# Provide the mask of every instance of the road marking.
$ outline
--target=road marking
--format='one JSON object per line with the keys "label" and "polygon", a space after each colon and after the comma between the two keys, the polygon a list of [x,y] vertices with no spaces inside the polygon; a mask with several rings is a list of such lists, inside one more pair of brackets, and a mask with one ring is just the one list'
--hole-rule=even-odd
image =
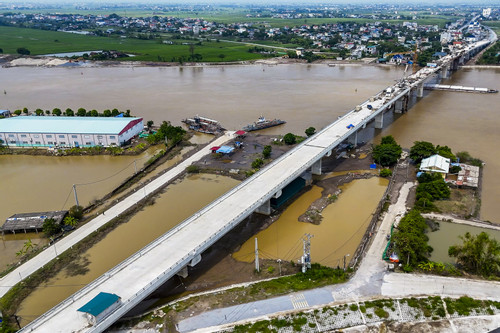
{"label": "road marking", "polygon": [[298,309],[307,308],[309,307],[309,305],[306,299],[304,294],[291,294],[290,297],[294,309]]}

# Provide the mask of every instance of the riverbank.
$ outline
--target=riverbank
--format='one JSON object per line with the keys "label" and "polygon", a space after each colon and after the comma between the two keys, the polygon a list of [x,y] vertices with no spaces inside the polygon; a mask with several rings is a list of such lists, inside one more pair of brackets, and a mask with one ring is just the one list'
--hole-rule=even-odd
{"label": "riverbank", "polygon": [[373,58],[369,58],[357,60],[348,60],[320,59],[309,63],[303,59],[286,58],[280,57],[252,60],[228,62],[221,61],[219,62],[185,62],[181,63],[175,62],[156,62],[136,61],[116,60],[102,61],[78,60],[46,56],[31,56],[9,55],[4,55],[0,57],[0,65],[5,68],[14,67],[46,67],[50,68],[61,67],[86,67],[148,67],[207,67],[222,66],[245,65],[252,65],[256,64],[272,66],[283,64],[297,64],[339,66],[362,66],[366,65],[375,66],[394,66],[396,65],[379,64],[375,62]]}

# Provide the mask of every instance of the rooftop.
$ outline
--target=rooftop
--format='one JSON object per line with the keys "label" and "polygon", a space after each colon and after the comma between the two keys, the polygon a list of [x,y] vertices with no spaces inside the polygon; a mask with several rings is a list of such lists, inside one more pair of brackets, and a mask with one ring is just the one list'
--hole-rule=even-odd
{"label": "rooftop", "polygon": [[77,310],[78,311],[88,313],[96,317],[120,299],[118,295],[110,293],[100,292],[99,294],[87,303]]}
{"label": "rooftop", "polygon": [[53,218],[59,225],[68,211],[52,211],[50,212],[43,212],[25,213],[15,214],[6,219],[6,221],[2,227],[0,228],[2,232],[9,231],[13,232],[21,230],[37,230],[42,229],[44,221],[48,218]]}
{"label": "rooftop", "polygon": [[443,173],[448,173],[450,164],[450,159],[441,156],[437,154],[429,157],[430,158],[423,159],[421,163],[420,170],[425,171],[431,171]]}
{"label": "rooftop", "polygon": [[9,133],[38,133],[42,134],[61,133],[96,134],[119,134],[122,129],[128,125],[131,121],[140,119],[142,118],[122,117],[68,117],[46,116],[19,116],[0,120],[0,132]]}

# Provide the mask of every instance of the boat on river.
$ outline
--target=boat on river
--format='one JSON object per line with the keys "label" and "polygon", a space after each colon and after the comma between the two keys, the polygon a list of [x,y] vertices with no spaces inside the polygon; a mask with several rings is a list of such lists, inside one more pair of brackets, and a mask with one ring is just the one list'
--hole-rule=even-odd
{"label": "boat on river", "polygon": [[259,117],[258,121],[251,124],[247,125],[242,129],[247,132],[259,130],[284,124],[287,122],[279,119],[268,120],[264,118],[266,117],[260,116],[262,117]]}
{"label": "boat on river", "polygon": [[196,115],[192,118],[188,118],[181,121],[187,125],[188,125],[189,129],[199,132],[209,134],[220,134],[225,130],[218,121],[208,118]]}

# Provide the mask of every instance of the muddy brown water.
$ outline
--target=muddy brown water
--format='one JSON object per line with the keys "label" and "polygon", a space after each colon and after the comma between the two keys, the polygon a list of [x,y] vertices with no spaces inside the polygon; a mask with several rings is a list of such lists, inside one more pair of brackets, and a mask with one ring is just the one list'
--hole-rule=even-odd
{"label": "muddy brown water", "polygon": [[466,232],[470,232],[472,235],[476,235],[484,231],[489,234],[490,237],[500,241],[500,231],[472,226],[447,222],[439,221],[439,230],[428,233],[429,240],[429,244],[433,249],[430,259],[433,261],[447,263],[454,263],[455,259],[448,256],[448,250],[450,246],[463,244],[459,236],[463,236]]}
{"label": "muddy brown water", "polygon": [[23,325],[34,319],[57,304],[149,243],[160,235],[164,233],[234,186],[239,182],[228,177],[213,175],[191,175],[184,180],[170,186],[156,201],[154,205],[148,206],[131,218],[129,222],[119,226],[91,248],[82,254],[80,260],[63,270],[54,277],[48,280],[24,300],[17,314],[23,318]]}
{"label": "muddy brown water", "polygon": [[[315,200],[321,197],[322,188],[315,186],[295,200],[271,226],[255,235],[258,240],[258,246],[262,257],[268,259],[278,259],[297,262],[303,252],[303,245],[302,238],[307,233],[313,235],[311,242],[311,261],[334,267],[343,265],[343,259],[346,255],[346,262],[352,256],[358,245],[385,190],[388,183],[387,179],[373,177],[369,179],[355,180],[339,187],[342,191],[336,202],[326,207],[323,211],[323,221],[318,225],[298,221],[298,217],[305,212],[310,204]],[[254,236],[242,245],[239,251],[233,254],[234,259],[251,262],[255,259]]]}
{"label": "muddy brown water", "polygon": [[[282,65],[276,66],[244,66],[193,68],[85,68],[81,69],[55,68],[1,68],[2,83],[7,94],[0,97],[2,108],[16,109],[25,107],[46,109],[71,107],[103,110],[107,108],[131,109],[133,114],[154,120],[157,124],[166,119],[180,125],[180,119],[197,114],[219,119],[227,129],[236,129],[262,116],[285,119],[288,124],[262,131],[266,134],[302,133],[309,125],[319,129],[401,76],[401,69],[382,67],[362,67],[310,65]],[[500,101],[498,95],[480,95],[439,92],[430,93],[411,110],[383,131],[382,135],[393,134],[402,145],[409,148],[414,140],[427,140],[459,150],[466,150],[486,161],[482,206],[482,218],[500,222],[500,208],[495,204],[500,192],[499,176],[500,157],[494,153],[496,142],[500,142],[498,127],[500,120],[494,106]],[[60,209],[73,183],[86,182],[95,177],[78,177],[83,174],[90,176],[103,173],[112,174],[128,165],[135,158],[119,157],[95,157],[47,158],[20,156],[8,156],[0,159],[4,179],[0,186],[12,203],[0,209],[1,214],[7,217],[12,205],[25,211]],[[315,234],[312,243],[313,260],[332,266],[340,265],[344,255],[353,253],[375,206],[363,216],[356,216],[365,206],[361,198],[370,191],[374,192],[364,201],[377,203],[385,185],[372,184],[361,190],[346,190],[335,204],[324,210],[325,222],[321,226],[279,227],[283,222],[267,232],[269,241],[260,240],[261,247],[271,257],[296,258],[303,232]],[[103,240],[110,239],[108,245],[97,245],[88,251],[89,272],[66,280],[67,270],[48,282],[49,287],[39,289],[24,302],[20,311],[25,320],[30,320],[67,296],[182,220],[180,217],[165,229],[154,227],[149,231],[150,220],[166,221],[164,217],[172,215],[158,208],[165,205],[177,213],[193,213],[188,200],[181,200],[171,208],[165,195],[176,192],[178,187],[173,187],[153,205],[134,217],[143,232],[127,231],[114,231]],[[454,74],[449,83],[498,88],[498,70],[463,70]],[[222,193],[209,178],[172,197],[177,199],[195,192],[212,199]],[[313,189],[288,208],[299,205],[287,214],[289,221],[296,219],[320,194],[319,189]],[[373,178],[350,183],[352,188],[378,180]],[[332,227],[327,233],[307,229]],[[195,140],[204,143],[208,137],[199,135]],[[97,191],[91,190],[87,200],[91,200]],[[247,255],[254,252],[249,248],[240,252]],[[116,185],[103,186],[104,193]],[[20,250],[25,240],[20,238],[18,245]],[[285,238],[294,244],[281,243]]]}

